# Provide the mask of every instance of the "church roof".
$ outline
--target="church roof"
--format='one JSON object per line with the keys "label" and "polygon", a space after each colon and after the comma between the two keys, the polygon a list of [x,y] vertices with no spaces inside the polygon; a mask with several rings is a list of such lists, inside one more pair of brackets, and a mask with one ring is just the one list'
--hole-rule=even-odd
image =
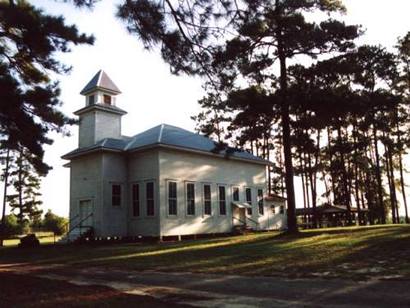
{"label": "church roof", "polygon": [[145,131],[132,137],[123,137],[120,139],[106,138],[89,147],[77,149],[63,156],[64,159],[70,159],[80,155],[98,150],[103,150],[125,152],[132,152],[155,147],[165,147],[194,152],[205,154],[216,155],[222,156],[228,158],[251,161],[266,164],[270,164],[270,162],[243,150],[230,147],[221,146],[211,139],[204,136],[181,128],[166,124],[161,124]]}
{"label": "church roof", "polygon": [[62,156],[63,159],[69,159],[86,154],[98,151],[105,150],[117,152],[122,152],[127,143],[127,141],[126,140],[110,138],[106,138],[97,142],[96,144],[89,146],[81,148],[78,148]]}
{"label": "church roof", "polygon": [[109,77],[103,70],[101,70],[97,72],[97,73],[87,84],[80,93],[80,94],[85,95],[90,92],[96,89],[100,89],[105,90],[111,92],[115,94],[120,94],[121,92],[119,89]]}

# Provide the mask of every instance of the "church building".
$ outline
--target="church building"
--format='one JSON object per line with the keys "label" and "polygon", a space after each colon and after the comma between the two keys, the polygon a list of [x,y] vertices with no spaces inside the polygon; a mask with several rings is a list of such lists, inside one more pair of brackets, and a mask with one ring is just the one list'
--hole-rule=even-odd
{"label": "church building", "polygon": [[[121,118],[128,113],[119,107],[117,97],[121,92],[105,72],[99,71],[84,88],[80,94],[85,97],[85,107],[73,113],[79,117],[79,137],[78,148],[61,157],[69,161],[66,165],[70,170],[70,232],[72,239],[84,233],[91,234],[96,237],[159,237],[227,233],[243,228],[259,230],[281,229],[286,227],[286,213],[284,199],[266,196],[266,168],[270,163],[245,151],[231,148],[216,151],[216,143],[207,137],[171,125],[161,124],[130,137],[121,135]],[[129,115],[137,119],[138,115]]]}

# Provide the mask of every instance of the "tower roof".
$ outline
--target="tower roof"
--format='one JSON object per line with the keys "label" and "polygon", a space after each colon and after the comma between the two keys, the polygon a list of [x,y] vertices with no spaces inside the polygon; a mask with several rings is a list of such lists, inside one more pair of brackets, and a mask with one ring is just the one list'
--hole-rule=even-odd
{"label": "tower roof", "polygon": [[101,70],[97,72],[97,73],[87,84],[82,90],[80,93],[81,95],[85,95],[92,91],[96,89],[101,89],[116,94],[120,94],[121,92],[119,89],[109,77],[103,70]]}

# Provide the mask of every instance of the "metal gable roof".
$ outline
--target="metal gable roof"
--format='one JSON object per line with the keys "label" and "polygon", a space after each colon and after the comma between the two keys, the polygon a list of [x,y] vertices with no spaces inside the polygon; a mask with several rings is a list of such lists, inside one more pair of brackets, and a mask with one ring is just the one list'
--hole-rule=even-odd
{"label": "metal gable roof", "polygon": [[251,160],[263,162],[268,162],[261,158],[256,156],[255,156],[248,152],[230,147],[224,148],[217,152],[217,143],[211,139],[202,135],[174,126],[166,124],[162,124],[152,128],[133,137],[131,142],[128,143],[126,150],[136,150],[140,148],[156,144],[167,145],[184,149],[188,149],[205,152],[230,156],[247,160]]}
{"label": "metal gable roof", "polygon": [[262,163],[270,164],[270,162],[245,151],[229,147],[222,148],[217,150],[217,143],[211,139],[199,134],[181,128],[166,124],[161,124],[145,131],[132,137],[123,137],[120,139],[107,138],[100,141],[94,145],[83,149],[77,149],[63,156],[63,158],[70,158],[91,151],[101,149],[106,149],[117,150],[127,152],[135,151],[149,147],[160,146],[168,146],[183,150],[201,152],[235,158]]}
{"label": "metal gable roof", "polygon": [[132,137],[125,148],[125,150],[133,150],[151,145],[158,143],[159,143],[161,130],[161,125],[159,125],[154,127],[136,135]]}
{"label": "metal gable roof", "polygon": [[119,89],[109,77],[103,70],[101,70],[97,72],[97,73],[87,84],[80,93],[80,94],[84,95],[97,88],[100,88],[116,94],[122,93]]}
{"label": "metal gable roof", "polygon": [[99,141],[95,144],[87,147],[82,148],[78,148],[62,156],[63,159],[70,159],[74,157],[99,150],[111,150],[118,151],[122,152],[125,147],[127,143],[127,141],[126,140],[110,138],[106,138]]}

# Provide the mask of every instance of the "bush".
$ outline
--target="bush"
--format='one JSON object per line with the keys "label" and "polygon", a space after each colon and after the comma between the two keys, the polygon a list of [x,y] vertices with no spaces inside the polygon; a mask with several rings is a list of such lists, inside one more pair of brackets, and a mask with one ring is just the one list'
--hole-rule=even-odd
{"label": "bush", "polygon": [[18,247],[23,248],[32,248],[40,246],[40,242],[36,236],[35,234],[28,234],[20,239],[20,243],[18,246]]}
{"label": "bush", "polygon": [[28,222],[24,222],[23,225],[19,225],[17,218],[14,214],[10,214],[5,216],[5,223],[3,227],[2,233],[4,237],[9,237],[15,235],[19,235],[27,233],[29,230],[29,226]]}
{"label": "bush", "polygon": [[67,218],[62,217],[55,214],[50,211],[52,210],[48,210],[48,211],[45,215],[42,223],[44,230],[50,231],[53,232],[58,235],[61,235],[65,233],[66,225],[68,221]]}
{"label": "bush", "polygon": [[18,234],[19,226],[17,221],[17,217],[15,215],[11,214],[12,215],[6,215],[5,217],[4,226],[2,226],[2,233],[5,237],[9,237],[9,236]]}

